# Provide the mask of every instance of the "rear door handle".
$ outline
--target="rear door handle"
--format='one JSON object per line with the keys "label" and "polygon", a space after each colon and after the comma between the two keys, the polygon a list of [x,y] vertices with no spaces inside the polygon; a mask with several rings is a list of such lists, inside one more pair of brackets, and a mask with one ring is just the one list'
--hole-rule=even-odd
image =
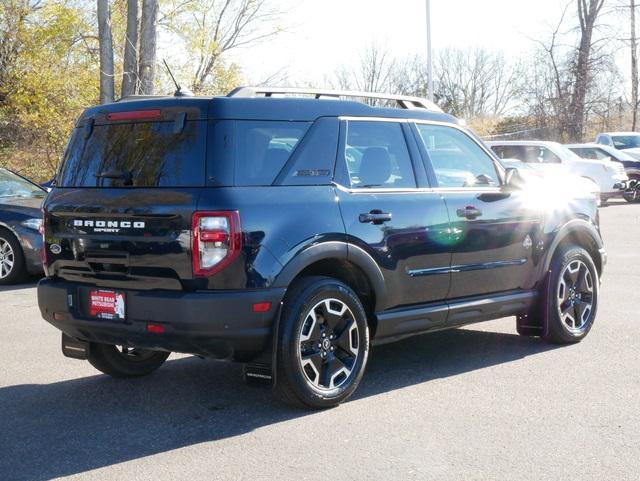
{"label": "rear door handle", "polygon": [[469,219],[474,219],[478,217],[482,216],[482,211],[472,206],[467,206],[463,209],[457,209],[457,216]]}
{"label": "rear door handle", "polygon": [[373,210],[368,213],[363,213],[359,215],[359,221],[362,223],[372,223],[376,225],[380,225],[381,224],[392,220],[392,214],[383,212],[379,210]]}

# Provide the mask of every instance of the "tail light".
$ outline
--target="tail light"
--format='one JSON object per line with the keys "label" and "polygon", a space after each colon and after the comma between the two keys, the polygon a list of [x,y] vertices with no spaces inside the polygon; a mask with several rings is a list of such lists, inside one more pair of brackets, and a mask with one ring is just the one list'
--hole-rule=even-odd
{"label": "tail light", "polygon": [[242,245],[242,237],[239,214],[237,211],[226,211],[222,212],[194,212],[192,220],[192,244],[193,272],[195,276],[210,276],[220,271],[230,264],[240,253]]}

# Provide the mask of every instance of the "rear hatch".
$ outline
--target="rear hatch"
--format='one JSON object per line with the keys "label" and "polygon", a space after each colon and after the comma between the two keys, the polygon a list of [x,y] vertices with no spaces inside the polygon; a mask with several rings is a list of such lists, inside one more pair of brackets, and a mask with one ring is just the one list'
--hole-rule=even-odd
{"label": "rear hatch", "polygon": [[164,99],[148,101],[125,102],[87,110],[78,122],[70,141],[53,190],[45,203],[45,233],[48,274],[70,280],[99,286],[141,289],[194,289],[198,287],[193,275],[191,256],[191,223],[201,190],[205,186],[206,116],[208,101],[204,99]]}

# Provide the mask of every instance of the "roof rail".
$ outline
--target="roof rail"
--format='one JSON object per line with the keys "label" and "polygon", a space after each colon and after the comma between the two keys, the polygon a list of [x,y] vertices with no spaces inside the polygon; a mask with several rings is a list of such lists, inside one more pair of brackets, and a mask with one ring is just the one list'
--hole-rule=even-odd
{"label": "roof rail", "polygon": [[399,108],[408,109],[423,109],[438,112],[444,112],[437,105],[430,100],[418,97],[359,91],[304,88],[261,87],[247,87],[243,86],[235,89],[228,94],[227,97],[255,97],[260,96],[267,97],[271,97],[275,95],[312,95],[315,99],[328,98],[339,99],[347,97],[387,100],[395,101]]}

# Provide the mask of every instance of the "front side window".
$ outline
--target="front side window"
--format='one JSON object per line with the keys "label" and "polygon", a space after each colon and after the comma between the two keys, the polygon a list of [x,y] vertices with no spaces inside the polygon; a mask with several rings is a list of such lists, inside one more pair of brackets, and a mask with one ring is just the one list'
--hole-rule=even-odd
{"label": "front side window", "polygon": [[362,121],[349,121],[347,125],[347,131],[344,155],[350,180],[350,186],[355,189],[376,188],[416,188],[416,183],[411,160],[402,129],[401,124],[396,122]]}
{"label": "front side window", "polygon": [[522,146],[514,145],[494,145],[490,147],[497,156],[501,159],[514,159],[522,161],[526,156],[526,152]]}
{"label": "front side window", "polygon": [[600,149],[592,148],[572,148],[570,150],[583,159],[596,160],[608,160],[612,157],[604,151]]}
{"label": "front side window", "polygon": [[533,147],[533,156],[538,155],[533,159],[534,163],[536,158],[539,163],[561,163],[561,159],[554,153],[550,149],[546,147],[540,146],[542,147]]}
{"label": "front side window", "polygon": [[470,187],[495,186],[499,184],[497,171],[492,158],[479,145],[463,132],[455,128],[443,126],[426,124],[417,124],[417,128],[434,170],[439,187]]}
{"label": "front side window", "polygon": [[504,145],[495,145],[490,148],[502,159],[515,159],[527,163],[560,163],[561,159],[547,147],[534,145],[520,145],[506,144]]}

